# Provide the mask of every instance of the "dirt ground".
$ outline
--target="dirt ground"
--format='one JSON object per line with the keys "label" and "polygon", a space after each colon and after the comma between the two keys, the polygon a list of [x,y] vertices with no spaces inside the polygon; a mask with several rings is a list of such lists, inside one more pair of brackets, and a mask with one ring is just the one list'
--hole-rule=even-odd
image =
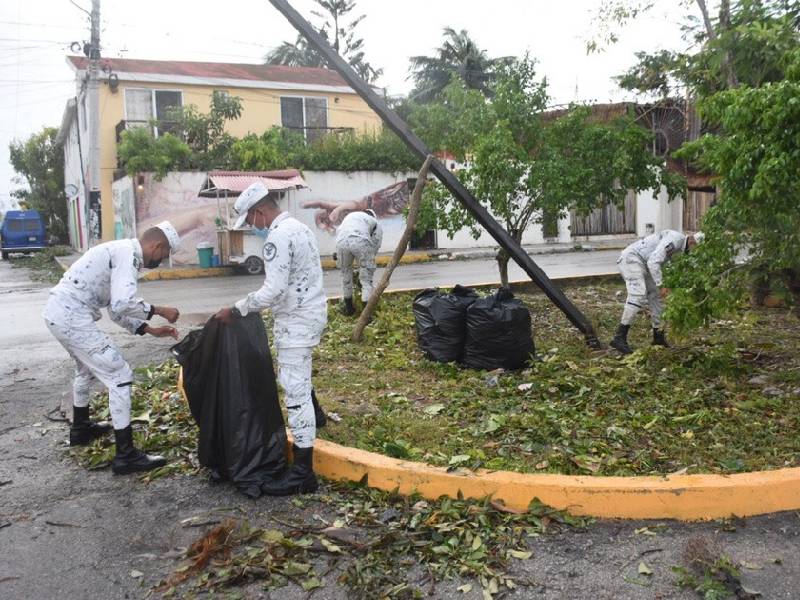
{"label": "dirt ground", "polygon": [[[274,516],[283,521],[313,523],[330,508],[309,498],[300,508],[287,499],[248,500],[227,486],[213,485],[201,476],[169,476],[146,485],[134,477],[114,477],[109,470],[86,472],[66,454],[67,427],[44,416],[70,387],[71,367],[67,355],[55,353],[58,359],[18,366],[25,347],[2,349],[4,358],[14,352],[14,362],[4,360],[0,382],[0,599],[107,599],[148,597],[152,587],[180,563],[181,551],[209,527],[184,527],[180,521],[199,515],[217,521],[225,515],[248,518],[255,525],[275,527]],[[679,564],[687,542],[699,536],[708,539],[741,566],[743,586],[768,598],[800,598],[800,514],[786,513],[742,520],[693,524],[666,522],[598,521],[581,531],[567,531],[530,540],[531,559],[514,562],[513,576],[532,583],[507,595],[511,598],[553,598],[586,599],[693,598],[698,594],[677,588],[672,567]],[[229,591],[232,598],[353,598],[353,592],[337,585],[337,569],[325,576],[325,587],[309,593],[294,585],[269,593],[256,585]],[[165,345],[156,352],[150,340],[115,334],[131,364],[139,366],[166,358]],[[468,594],[455,589],[468,581],[448,581],[424,588],[424,598],[482,598],[478,582]],[[6,293],[31,293],[30,285]],[[653,575],[639,573],[642,561]],[[410,573],[412,584],[419,575]]]}

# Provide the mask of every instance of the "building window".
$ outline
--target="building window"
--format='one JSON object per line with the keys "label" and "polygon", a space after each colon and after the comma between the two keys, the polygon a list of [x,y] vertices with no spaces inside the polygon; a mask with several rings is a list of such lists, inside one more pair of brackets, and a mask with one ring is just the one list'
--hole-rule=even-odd
{"label": "building window", "polygon": [[170,126],[175,124],[170,122],[171,117],[170,110],[182,106],[182,92],[178,90],[160,90],[127,88],[125,92],[125,115],[126,127],[139,126],[148,126],[154,118],[160,124],[152,129],[156,138],[160,132],[170,131]]}
{"label": "building window", "polygon": [[307,142],[312,142],[324,135],[328,131],[327,112],[327,98],[321,97],[281,97],[280,101],[281,107],[281,123],[283,127],[302,131]]}

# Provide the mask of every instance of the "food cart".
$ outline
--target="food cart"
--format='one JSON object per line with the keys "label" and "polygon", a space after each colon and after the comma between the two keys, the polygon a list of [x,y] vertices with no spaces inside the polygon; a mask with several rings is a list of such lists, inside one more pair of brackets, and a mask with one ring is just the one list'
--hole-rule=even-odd
{"label": "food cart", "polygon": [[221,265],[230,265],[242,267],[250,274],[264,273],[264,266],[262,256],[263,239],[255,234],[253,228],[245,224],[240,230],[230,228],[236,217],[232,210],[236,199],[248,186],[257,181],[264,184],[282,205],[294,191],[308,187],[297,169],[286,170],[253,172],[237,171],[210,171],[199,193],[202,197],[215,197],[217,201],[217,216],[215,220],[217,227],[217,244]]}

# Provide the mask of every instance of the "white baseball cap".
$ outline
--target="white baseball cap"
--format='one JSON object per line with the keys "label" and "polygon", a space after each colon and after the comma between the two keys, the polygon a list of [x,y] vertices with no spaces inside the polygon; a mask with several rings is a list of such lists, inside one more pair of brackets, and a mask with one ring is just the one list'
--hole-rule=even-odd
{"label": "white baseball cap", "polygon": [[267,197],[269,190],[262,182],[257,181],[248,186],[238,197],[234,205],[234,210],[238,216],[235,222],[233,229],[239,229],[244,225],[248,211],[259,202]]}
{"label": "white baseball cap", "polygon": [[180,243],[180,237],[177,231],[169,221],[163,221],[155,226],[162,231],[166,237],[170,246],[170,254],[174,254],[177,250]]}

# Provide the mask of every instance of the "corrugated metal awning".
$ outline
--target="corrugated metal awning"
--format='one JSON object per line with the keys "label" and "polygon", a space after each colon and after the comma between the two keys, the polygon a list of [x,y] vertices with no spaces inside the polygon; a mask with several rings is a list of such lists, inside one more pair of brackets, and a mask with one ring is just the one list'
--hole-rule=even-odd
{"label": "corrugated metal awning", "polygon": [[215,196],[219,193],[225,193],[231,196],[235,196],[241,193],[251,184],[260,181],[271,191],[283,191],[308,187],[297,169],[287,169],[283,170],[254,172],[242,171],[210,171],[200,192],[200,196]]}

